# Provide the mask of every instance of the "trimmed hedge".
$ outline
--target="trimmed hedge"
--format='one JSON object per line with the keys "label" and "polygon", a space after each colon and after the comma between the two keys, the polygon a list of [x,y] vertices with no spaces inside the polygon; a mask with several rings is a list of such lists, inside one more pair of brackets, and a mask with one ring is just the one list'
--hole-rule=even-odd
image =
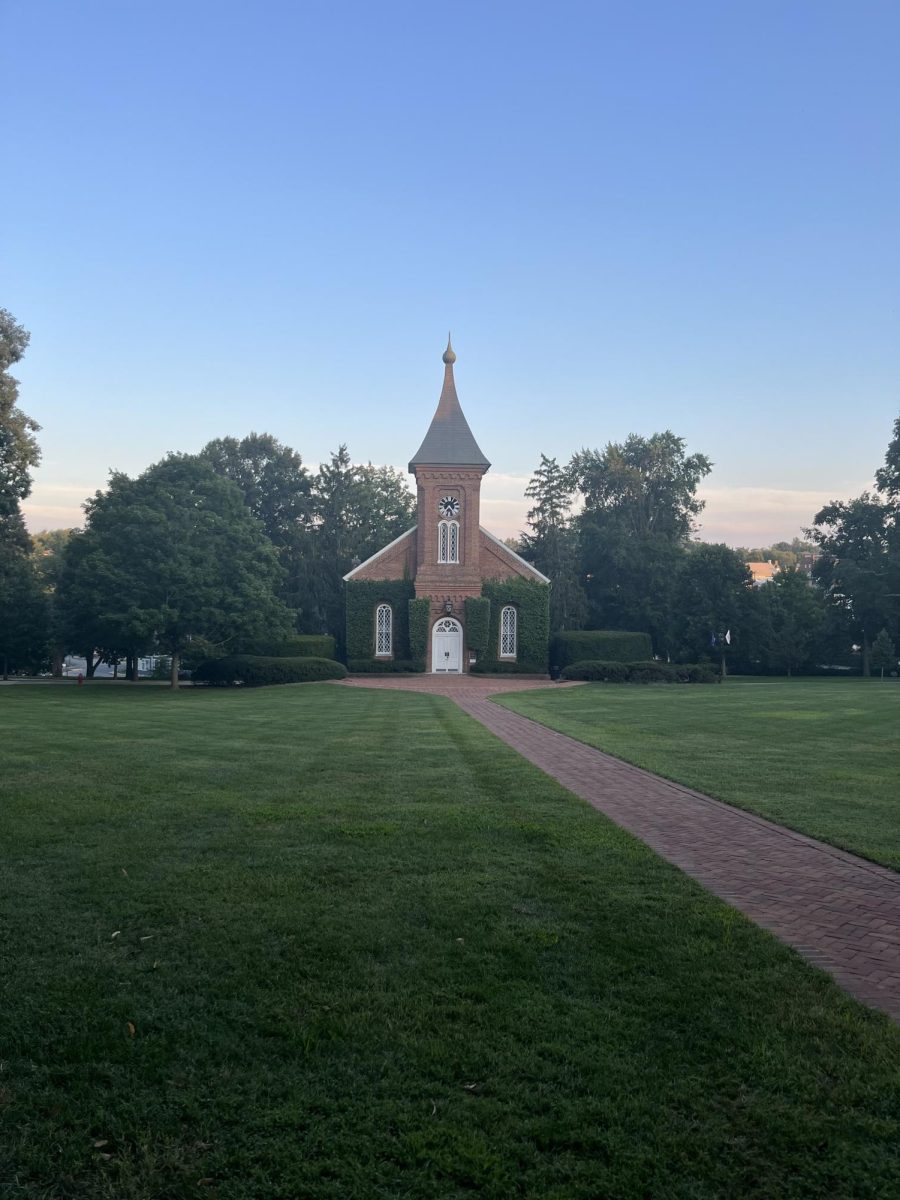
{"label": "trimmed hedge", "polygon": [[507,660],[482,660],[472,664],[469,669],[471,674],[520,674],[525,675],[546,674],[546,667],[536,668],[533,664]]}
{"label": "trimmed hedge", "polygon": [[421,667],[414,668],[424,670],[427,653],[427,648],[430,620],[430,600],[426,597],[408,600],[408,630],[410,655],[413,660],[421,662]]}
{"label": "trimmed hedge", "polygon": [[[475,673],[545,674],[547,670],[547,653],[549,633],[549,585],[519,577],[512,577],[504,581],[484,580],[481,595],[490,602],[490,617],[487,648],[483,656],[479,658],[474,667]],[[499,659],[500,617],[503,606],[513,604],[517,611],[517,657],[515,662]]]}
{"label": "trimmed hedge", "polygon": [[414,599],[414,585],[410,579],[380,581],[352,580],[346,583],[346,653],[348,661],[375,659],[375,611],[378,603],[387,603],[392,607],[393,627],[393,658],[398,659],[410,659],[416,657],[410,652],[409,631],[410,601]]}
{"label": "trimmed hedge", "polygon": [[564,669],[568,665],[584,661],[621,662],[631,663],[652,658],[652,644],[649,635],[641,632],[580,630],[555,633],[550,645],[550,663]]}
{"label": "trimmed hedge", "polygon": [[280,684],[311,682],[344,678],[347,673],[345,666],[331,659],[308,657],[287,658],[266,656],[235,655],[225,658],[203,662],[193,673],[193,682],[211,686],[231,686],[238,684],[250,687]]}
{"label": "trimmed hedge", "polygon": [[425,659],[384,659],[368,658],[366,659],[354,659],[348,660],[347,667],[350,672],[368,674],[395,673],[420,673],[425,671]]}
{"label": "trimmed hedge", "polygon": [[489,598],[485,596],[479,597],[467,597],[464,604],[465,612],[465,632],[467,647],[480,659],[487,655],[489,642],[491,603]]}
{"label": "trimmed hedge", "polygon": [[707,664],[674,664],[649,661],[645,662],[625,663],[615,661],[586,660],[566,666],[560,676],[566,680],[582,680],[615,683],[715,683],[720,681],[720,677],[713,667]]}
{"label": "trimmed hedge", "polygon": [[251,642],[242,647],[242,652],[257,657],[295,658],[300,657],[312,657],[328,659],[335,659],[335,638],[330,635],[307,635],[295,634],[283,639],[271,641],[262,639]]}

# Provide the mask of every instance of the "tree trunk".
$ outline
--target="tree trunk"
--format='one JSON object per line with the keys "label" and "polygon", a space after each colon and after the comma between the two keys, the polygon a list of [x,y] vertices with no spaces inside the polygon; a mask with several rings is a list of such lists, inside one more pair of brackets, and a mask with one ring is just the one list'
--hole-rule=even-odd
{"label": "tree trunk", "polygon": [[174,652],[171,657],[171,685],[172,689],[178,689],[179,685],[178,680],[180,656],[178,652]]}
{"label": "tree trunk", "polygon": [[52,656],[52,673],[53,677],[58,678],[62,677],[63,669],[63,654],[61,650],[55,649]]}
{"label": "tree trunk", "polygon": [[97,663],[94,659],[94,652],[92,649],[87,651],[85,658],[86,658],[86,668],[85,675],[87,679],[93,679]]}
{"label": "tree trunk", "polygon": [[721,666],[720,670],[722,681],[726,678],[727,674],[725,653],[724,646],[721,653]]}
{"label": "tree trunk", "polygon": [[115,658],[113,666],[114,671],[113,678],[114,680],[118,679],[118,670],[119,662],[118,658]]}
{"label": "tree trunk", "polygon": [[870,644],[868,638],[864,631],[862,639],[862,673],[864,677],[870,677],[871,673],[870,660]]}

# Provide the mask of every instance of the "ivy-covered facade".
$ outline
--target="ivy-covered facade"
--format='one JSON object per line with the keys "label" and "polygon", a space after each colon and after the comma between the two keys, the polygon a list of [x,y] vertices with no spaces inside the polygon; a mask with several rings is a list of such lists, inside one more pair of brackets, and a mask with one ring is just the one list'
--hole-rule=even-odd
{"label": "ivy-covered facade", "polygon": [[456,356],[449,342],[444,355],[444,382],[438,406],[422,445],[408,464],[417,484],[417,525],[345,576],[347,595],[347,658],[351,671],[415,670],[454,674],[476,671],[546,672],[549,631],[549,580],[480,525],[480,483],[490,465],[475,441],[457,398],[453,369]]}

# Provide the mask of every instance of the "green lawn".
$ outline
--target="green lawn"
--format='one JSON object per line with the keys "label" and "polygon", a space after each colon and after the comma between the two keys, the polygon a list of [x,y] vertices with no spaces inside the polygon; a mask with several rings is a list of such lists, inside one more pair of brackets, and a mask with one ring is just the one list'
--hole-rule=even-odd
{"label": "green lawn", "polygon": [[633,686],[608,684],[517,694],[499,701],[514,710],[627,761],[891,867],[900,870],[900,685],[895,681],[855,679],[731,679],[723,686]]}
{"label": "green lawn", "polygon": [[[172,1200],[190,1196],[249,1200],[366,1199],[699,1200],[886,1197],[900,1193],[900,1032],[548,779],[442,698],[314,685],[250,691],[167,691],[99,685],[0,688],[3,865],[0,874],[0,1194],[6,1197]],[[631,703],[598,690],[581,697],[553,694],[547,704]]]}

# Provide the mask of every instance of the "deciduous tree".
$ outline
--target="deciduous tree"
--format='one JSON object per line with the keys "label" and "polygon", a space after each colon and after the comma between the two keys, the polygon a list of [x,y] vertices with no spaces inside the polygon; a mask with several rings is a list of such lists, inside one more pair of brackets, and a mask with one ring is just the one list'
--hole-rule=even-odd
{"label": "deciduous tree", "polygon": [[30,548],[20,509],[20,502],[29,495],[31,488],[31,469],[39,462],[40,454],[35,435],[40,426],[18,407],[18,382],[8,370],[23,357],[31,336],[6,309],[0,309],[0,541],[16,544],[21,551],[27,552]]}
{"label": "deciduous tree", "polygon": [[114,473],[106,492],[98,492],[86,506],[86,530],[71,540],[60,593],[72,627],[83,623],[83,642],[118,649],[152,646],[171,657],[172,685],[176,687],[180,656],[195,635],[224,646],[237,637],[282,636],[291,628],[291,614],[275,594],[281,576],[274,549],[258,521],[249,513],[239,488],[197,457],[172,455],[134,479]]}
{"label": "deciduous tree", "polygon": [[724,659],[723,638],[727,635],[736,652],[746,656],[748,650],[747,625],[748,608],[752,603],[752,583],[750,573],[738,552],[725,545],[696,542],[690,544],[678,568],[674,588],[674,602],[677,645],[681,656],[695,662],[715,652]]}
{"label": "deciduous tree", "polygon": [[819,589],[813,586],[805,574],[795,569],[783,569],[759,590],[768,610],[768,627],[762,650],[766,666],[785,671],[788,676],[811,662],[823,625],[823,596]]}
{"label": "deciduous tree", "polygon": [[674,581],[691,531],[704,503],[696,498],[697,485],[712,470],[710,460],[703,454],[686,455],[684,440],[667,431],[646,438],[632,434],[621,444],[610,443],[603,451],[583,450],[572,458],[569,469],[571,479],[584,498],[584,508],[575,520],[578,535],[581,570],[588,602],[588,626],[595,628],[627,628],[649,632],[659,653],[669,653],[674,645]]}
{"label": "deciduous tree", "polygon": [[892,537],[896,530],[896,513],[894,507],[867,491],[857,498],[846,502],[835,501],[823,507],[816,515],[809,535],[821,551],[813,569],[814,578],[821,583],[831,603],[845,607],[851,618],[851,626],[862,647],[863,675],[869,675],[871,642],[877,630],[889,623],[894,604],[892,593],[900,592],[897,575],[900,564],[891,553]]}

